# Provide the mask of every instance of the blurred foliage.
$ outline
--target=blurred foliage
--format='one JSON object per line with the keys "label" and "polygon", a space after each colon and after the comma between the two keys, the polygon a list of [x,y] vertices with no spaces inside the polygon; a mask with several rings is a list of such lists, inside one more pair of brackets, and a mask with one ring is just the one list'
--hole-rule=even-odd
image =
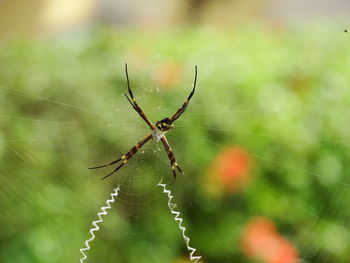
{"label": "blurred foliage", "polygon": [[[117,174],[107,180],[98,179],[110,170],[90,171],[86,168],[116,159],[146,134],[148,128],[130,106],[123,95],[125,91],[124,63],[128,62],[135,96],[150,119],[155,121],[173,113],[183,102],[190,91],[195,63],[199,68],[198,89],[188,108],[168,137],[185,175],[179,175],[172,189],[184,217],[191,243],[208,262],[278,262],[258,253],[247,252],[247,248],[266,249],[258,244],[245,244],[260,234],[255,230],[253,238],[244,236],[254,217],[268,218],[267,225],[274,224],[273,237],[278,237],[293,255],[297,253],[302,262],[344,262],[350,260],[350,211],[349,149],[350,61],[349,35],[333,26],[294,28],[262,28],[253,26],[245,28],[219,31],[210,27],[162,32],[129,32],[98,28],[91,31],[74,33],[51,39],[30,39],[14,38],[0,43],[0,210],[0,261],[4,263],[39,262],[78,262],[91,222],[115,185],[122,184],[121,196],[107,217],[88,254],[88,262],[186,262],[187,252],[176,224],[169,213],[164,197],[155,185],[163,175],[165,181],[171,181],[171,170],[166,154],[153,142],[146,146]],[[285,258],[279,262],[293,262]],[[238,182],[244,176],[245,183]],[[233,148],[233,154],[226,155]]]}

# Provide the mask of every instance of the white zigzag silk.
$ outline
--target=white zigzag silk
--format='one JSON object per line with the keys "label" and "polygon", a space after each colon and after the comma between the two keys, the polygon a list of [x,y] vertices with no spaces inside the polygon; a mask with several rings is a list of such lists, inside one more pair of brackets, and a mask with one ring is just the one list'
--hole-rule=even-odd
{"label": "white zigzag silk", "polygon": [[191,263],[192,261],[196,263],[198,262],[200,263],[201,256],[194,256],[196,249],[191,247],[189,244],[190,242],[190,238],[186,236],[185,231],[187,230],[186,229],[182,224],[183,219],[180,216],[180,212],[176,211],[175,209],[177,205],[176,204],[172,202],[173,197],[171,193],[171,191],[166,188],[166,184],[162,184],[162,181],[157,185],[163,188],[163,193],[167,195],[168,197],[168,206],[171,212],[171,213],[175,215],[174,219],[178,222],[179,229],[181,230],[183,238],[185,242],[187,248],[190,253],[190,259]]}
{"label": "white zigzag silk", "polygon": [[[107,209],[111,209],[111,204],[115,202],[118,196],[119,191],[121,186],[116,187],[111,194],[111,198],[106,201],[106,206],[101,207],[100,211],[97,215],[99,219],[92,222],[93,227],[89,230],[90,238],[85,241],[85,247],[80,249],[80,251],[83,256],[80,260],[80,263],[84,263],[87,258],[85,251],[91,250],[89,243],[95,239],[95,235],[94,232],[98,231],[100,227],[98,224],[103,222],[103,216],[108,214]],[[175,209],[177,205],[172,202],[173,197],[170,190],[166,189],[166,185],[161,182],[157,185],[163,188],[163,193],[168,196],[168,206],[171,213],[175,215],[174,219],[178,222],[179,229],[180,229],[187,248],[190,253],[190,260],[196,263],[198,262],[200,263],[201,256],[194,256],[196,249],[191,247],[189,244],[191,239],[185,235],[186,228],[182,224],[183,220],[180,216],[180,212],[176,211]]]}
{"label": "white zigzag silk", "polygon": [[85,251],[86,251],[90,250],[90,246],[89,243],[93,241],[95,239],[95,235],[94,232],[99,230],[99,228],[100,228],[98,224],[103,222],[103,220],[102,216],[108,214],[107,209],[109,209],[111,208],[111,204],[114,203],[118,196],[119,189],[120,189],[118,184],[118,187],[114,189],[112,193],[111,194],[111,198],[106,201],[106,206],[101,207],[101,211],[97,214],[98,218],[98,220],[92,222],[93,227],[90,230],[90,238],[85,241],[85,247],[80,249],[80,251],[83,256],[80,260],[80,263],[83,263],[87,258]]}

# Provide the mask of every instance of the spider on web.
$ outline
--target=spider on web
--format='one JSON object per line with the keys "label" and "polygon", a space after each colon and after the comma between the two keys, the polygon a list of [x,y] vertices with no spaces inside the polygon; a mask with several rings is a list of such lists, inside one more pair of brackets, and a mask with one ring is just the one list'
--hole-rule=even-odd
{"label": "spider on web", "polygon": [[181,173],[183,173],[182,170],[177,163],[172,149],[165,136],[165,133],[171,130],[175,127],[173,124],[184,112],[189,103],[190,100],[194,94],[196,86],[197,78],[197,66],[195,66],[195,72],[193,88],[190,94],[183,104],[175,113],[172,117],[168,118],[168,117],[156,122],[155,126],[150,120],[149,120],[141,108],[137,103],[132,93],[129,80],[127,64],[125,64],[125,70],[128,90],[131,100],[126,93],[124,94],[134,109],[148,125],[152,132],[148,134],[133,147],[124,155],[118,159],[107,164],[99,166],[92,167],[88,169],[96,169],[106,167],[121,162],[114,170],[102,178],[100,179],[105,179],[118,171],[123,165],[127,163],[130,158],[135,155],[142,146],[150,140],[152,139],[157,142],[161,140],[167,153],[171,166],[173,173],[173,180],[171,184],[175,181],[176,177],[176,169]]}

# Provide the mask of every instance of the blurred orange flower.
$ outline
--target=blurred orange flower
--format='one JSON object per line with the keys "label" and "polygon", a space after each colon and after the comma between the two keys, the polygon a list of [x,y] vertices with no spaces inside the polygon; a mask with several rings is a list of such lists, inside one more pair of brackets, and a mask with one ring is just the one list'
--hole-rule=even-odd
{"label": "blurred orange flower", "polygon": [[209,178],[207,188],[211,193],[220,194],[224,191],[231,193],[235,193],[241,190],[246,184],[248,180],[252,164],[252,160],[246,150],[241,147],[237,146],[233,146],[220,152],[214,160],[210,166],[208,174]]}
{"label": "blurred orange flower", "polygon": [[242,246],[243,252],[250,258],[261,260],[267,263],[294,263],[299,262],[298,252],[292,244],[287,240],[279,234],[274,225],[270,220],[261,217],[257,217],[252,219],[248,224],[243,235]]}

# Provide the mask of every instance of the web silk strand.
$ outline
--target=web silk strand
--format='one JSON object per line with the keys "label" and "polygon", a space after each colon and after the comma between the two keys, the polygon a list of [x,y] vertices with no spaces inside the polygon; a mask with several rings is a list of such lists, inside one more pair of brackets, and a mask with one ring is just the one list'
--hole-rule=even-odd
{"label": "web silk strand", "polygon": [[175,221],[178,222],[179,229],[181,230],[183,239],[184,239],[187,248],[190,253],[190,259],[191,263],[192,261],[196,263],[198,262],[200,263],[201,256],[195,256],[194,254],[196,251],[196,249],[191,247],[190,244],[190,239],[185,233],[186,229],[182,224],[183,220],[180,216],[180,212],[176,210],[175,209],[177,205],[176,204],[172,202],[173,196],[171,192],[171,191],[166,188],[167,184],[162,184],[162,180],[158,185],[158,186],[163,188],[163,192],[168,198],[168,206],[172,214],[175,215],[174,218]]}
{"label": "web silk strand", "polygon": [[102,206],[99,213],[97,214],[98,218],[99,219],[92,222],[93,227],[89,230],[90,236],[90,238],[85,241],[85,247],[80,249],[81,254],[83,255],[81,259],[80,258],[80,263],[83,263],[87,258],[87,254],[86,256],[85,252],[91,249],[89,243],[93,241],[95,239],[95,235],[94,232],[97,232],[100,228],[98,224],[102,223],[103,221],[102,215],[103,216],[104,216],[108,214],[107,209],[111,209],[111,204],[115,202],[118,196],[119,191],[120,189],[118,184],[118,187],[114,189],[112,193],[111,194],[111,198],[106,201],[106,206]]}

